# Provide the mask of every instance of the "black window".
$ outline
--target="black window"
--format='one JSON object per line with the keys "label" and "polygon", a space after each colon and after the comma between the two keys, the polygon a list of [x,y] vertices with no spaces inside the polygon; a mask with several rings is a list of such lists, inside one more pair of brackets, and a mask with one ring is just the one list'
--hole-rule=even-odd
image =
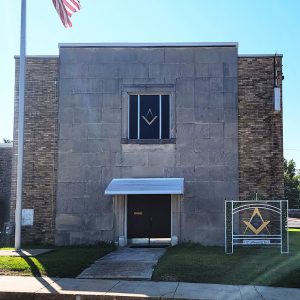
{"label": "black window", "polygon": [[170,95],[129,95],[129,139],[170,139]]}

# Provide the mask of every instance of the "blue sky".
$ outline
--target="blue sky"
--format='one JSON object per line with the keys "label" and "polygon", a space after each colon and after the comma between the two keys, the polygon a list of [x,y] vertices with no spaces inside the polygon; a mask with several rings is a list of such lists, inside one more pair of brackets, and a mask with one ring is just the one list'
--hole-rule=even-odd
{"label": "blue sky", "polygon": [[[131,42],[239,42],[239,54],[272,54],[276,52],[283,54],[283,70],[285,78],[283,87],[284,139],[284,149],[285,157],[289,159],[293,158],[300,169],[300,122],[299,79],[300,61],[299,57],[300,41],[300,1],[296,0],[225,0],[213,0],[209,1],[193,0],[86,0],[81,0],[82,10],[72,16],[73,27],[68,30],[63,27],[54,8],[51,0],[27,0],[27,55],[58,55],[58,43],[71,43]],[[1,15],[2,25],[0,29],[1,42],[0,73],[0,142],[4,138],[12,138],[13,122],[14,68],[14,55],[19,54],[20,26],[20,1],[12,1],[1,1]]]}

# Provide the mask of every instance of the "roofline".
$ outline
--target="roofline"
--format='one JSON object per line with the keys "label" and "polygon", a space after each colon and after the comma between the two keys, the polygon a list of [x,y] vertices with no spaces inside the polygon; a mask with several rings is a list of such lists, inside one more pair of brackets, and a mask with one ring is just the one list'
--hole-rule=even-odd
{"label": "roofline", "polygon": [[275,54],[239,54],[238,57],[276,57],[274,56],[279,57],[283,57],[283,54],[273,53]]}
{"label": "roofline", "polygon": [[133,48],[144,47],[234,47],[238,48],[238,43],[236,42],[188,42],[184,43],[59,43],[58,46],[60,48],[84,48],[107,47],[115,47],[113,48],[122,47],[129,47]]}
{"label": "roofline", "polygon": [[[34,58],[38,59],[45,58],[59,58],[59,55],[26,55],[26,58]],[[14,57],[15,59],[19,59],[20,57],[20,55],[15,55]]]}
{"label": "roofline", "polygon": [[12,148],[13,147],[13,143],[0,143],[0,148]]}

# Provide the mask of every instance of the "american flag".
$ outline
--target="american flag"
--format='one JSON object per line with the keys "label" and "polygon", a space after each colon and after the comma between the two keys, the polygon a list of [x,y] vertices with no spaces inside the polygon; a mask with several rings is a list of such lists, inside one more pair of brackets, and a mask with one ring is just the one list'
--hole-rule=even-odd
{"label": "american flag", "polygon": [[66,28],[68,28],[72,27],[72,24],[70,18],[74,12],[76,12],[80,10],[80,1],[78,0],[52,0],[52,1],[57,12],[63,24]]}

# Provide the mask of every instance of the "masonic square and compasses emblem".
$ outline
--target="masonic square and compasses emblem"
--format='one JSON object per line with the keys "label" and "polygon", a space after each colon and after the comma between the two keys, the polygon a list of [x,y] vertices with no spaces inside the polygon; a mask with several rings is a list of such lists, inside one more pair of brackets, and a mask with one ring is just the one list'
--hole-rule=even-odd
{"label": "masonic square and compasses emblem", "polygon": [[157,116],[154,116],[150,108],[149,109],[146,115],[147,116],[142,116],[142,117],[149,126],[157,119]]}
{"label": "masonic square and compasses emblem", "polygon": [[264,220],[258,208],[256,207],[253,212],[251,217],[249,221],[243,221],[247,226],[244,232],[245,234],[248,228],[249,229],[254,233],[257,235],[262,232],[263,229],[265,229],[269,232],[267,225],[271,222],[269,221],[264,221]]}

